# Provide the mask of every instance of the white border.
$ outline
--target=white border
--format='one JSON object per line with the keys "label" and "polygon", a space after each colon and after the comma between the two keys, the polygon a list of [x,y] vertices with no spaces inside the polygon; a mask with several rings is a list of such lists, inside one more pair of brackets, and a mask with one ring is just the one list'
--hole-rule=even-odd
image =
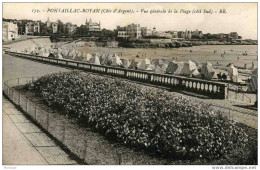
{"label": "white border", "polygon": [[[149,170],[155,170],[159,168],[162,168],[166,170],[171,169],[175,169],[173,170],[179,169],[183,170],[188,169],[196,170],[213,169],[213,167],[219,167],[225,169],[225,167],[232,167],[230,166],[225,166],[227,165],[222,166],[202,165],[158,165],[148,166],[144,165],[136,166],[131,165],[127,166],[104,166],[100,165],[92,166],[94,165],[78,166],[73,166],[69,165],[63,166],[53,166],[49,165],[43,166],[36,165],[30,166],[4,166],[2,165],[1,169],[14,169],[12,168],[18,169],[33,170],[37,169],[38,170],[53,169],[57,170],[58,168],[64,169],[62,170],[80,169],[84,170],[89,169],[105,169],[103,168],[114,170],[120,169],[122,168],[130,170],[135,169],[144,169],[149,168]],[[197,3],[199,2],[204,3],[208,2],[213,3],[219,3],[221,2],[226,3],[230,2],[233,3],[238,2],[236,3],[240,3],[259,2],[256,0],[252,0],[248,1],[244,0],[235,0],[237,1],[231,0],[228,1],[222,0],[209,1],[203,0],[198,1],[194,0],[185,0],[181,1],[165,0],[161,1],[157,0],[145,0],[137,1],[116,0],[110,1],[112,0],[103,1],[105,0],[78,0],[75,2],[96,2],[98,3],[105,2],[103,3],[112,2],[124,3],[129,2],[131,3],[136,2],[156,2],[161,3],[166,2],[181,3],[185,2],[189,3]],[[50,1],[41,0],[36,3],[41,2],[49,3],[60,2],[70,2],[75,3],[71,0],[56,0],[53,2],[49,0]],[[10,0],[6,0],[2,1],[1,6],[0,12],[2,17],[3,2],[14,2]],[[25,1],[14,1],[18,3],[27,2],[36,2],[35,0],[27,0]],[[0,142],[1,146],[1,152],[2,152],[2,130],[1,133],[1,138]],[[2,68],[0,71],[1,75],[0,76],[2,81]],[[258,164],[259,162],[259,148],[258,150]],[[235,166],[232,168],[238,167],[242,168],[244,166]],[[0,29],[1,35],[2,38],[2,26]],[[2,92],[2,84],[4,83],[1,83],[0,87]],[[2,118],[0,121],[2,128]],[[258,132],[258,142],[259,140],[259,130]],[[2,58],[0,61],[2,67]],[[2,98],[1,96],[0,102],[2,103]],[[259,20],[259,12],[258,14],[258,22]],[[259,45],[258,47],[258,55],[259,53]],[[2,112],[2,104],[0,108]],[[259,26],[258,28],[258,34],[259,32]],[[259,39],[259,33],[258,35],[258,41]],[[1,21],[1,26],[2,24],[2,19]],[[2,42],[1,44],[1,49],[2,47]],[[259,99],[259,94],[258,96],[258,101]],[[258,120],[258,125],[259,123],[259,118]],[[0,157],[2,158],[2,153]],[[2,163],[2,159],[1,160],[1,164]]]}

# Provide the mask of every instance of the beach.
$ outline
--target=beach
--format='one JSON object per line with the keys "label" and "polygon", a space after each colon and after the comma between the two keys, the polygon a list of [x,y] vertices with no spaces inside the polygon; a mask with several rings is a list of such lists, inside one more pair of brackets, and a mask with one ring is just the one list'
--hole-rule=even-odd
{"label": "beach", "polygon": [[[252,62],[254,62],[254,68],[258,67],[257,66],[257,45],[202,45],[204,46],[199,46],[176,48],[118,48],[96,47],[91,47],[87,46],[81,47],[75,47],[75,50],[81,51],[81,52],[85,51],[89,53],[117,53],[122,58],[134,59],[139,60],[144,58],[153,59],[160,58],[165,59],[171,61],[171,60],[184,61],[193,60],[200,64],[206,62],[206,61],[210,62],[214,65],[220,65],[225,66],[230,63],[232,63],[236,66],[240,67],[244,67],[245,64],[247,64],[247,68],[252,68]],[[247,52],[247,56],[243,56],[243,52]],[[224,54],[224,57],[221,57],[221,54]],[[214,54],[214,49],[216,51]],[[135,57],[138,55],[140,57]]]}

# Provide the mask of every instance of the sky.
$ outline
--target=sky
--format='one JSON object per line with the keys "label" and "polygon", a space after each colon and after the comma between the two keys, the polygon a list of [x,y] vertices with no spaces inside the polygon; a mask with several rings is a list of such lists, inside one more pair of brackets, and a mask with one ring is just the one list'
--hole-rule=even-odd
{"label": "sky", "polygon": [[[124,26],[131,23],[135,23],[150,28],[156,27],[157,31],[166,31],[170,30],[175,31],[196,30],[197,29],[203,31],[203,33],[225,33],[236,32],[244,38],[242,39],[257,39],[257,3],[3,3],[3,18],[10,19],[28,19],[46,21],[49,16],[50,21],[57,21],[58,18],[63,22],[71,22],[79,26],[85,23],[86,19],[91,19],[96,22],[101,22],[101,27],[108,29],[115,29],[117,25]],[[92,9],[92,12],[67,13],[57,12],[52,12],[55,10],[71,9],[73,10],[78,9],[80,11]],[[132,10],[134,13],[116,13],[120,10]],[[153,10],[166,11],[166,13],[149,13]],[[106,9],[111,10],[110,13],[101,13],[101,11]],[[98,13],[93,13],[95,9],[100,9]],[[220,12],[223,8],[226,12],[221,14]],[[202,13],[206,10],[214,13]],[[167,12],[172,9],[172,14]],[[178,12],[174,14],[174,10]],[[147,13],[141,12],[143,11],[147,11]]]}

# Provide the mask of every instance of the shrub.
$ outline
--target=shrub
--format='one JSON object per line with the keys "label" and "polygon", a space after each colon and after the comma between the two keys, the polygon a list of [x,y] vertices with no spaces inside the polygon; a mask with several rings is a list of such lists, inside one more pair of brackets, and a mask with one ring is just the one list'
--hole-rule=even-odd
{"label": "shrub", "polygon": [[247,141],[247,135],[233,123],[229,121],[218,111],[212,110],[208,104],[192,100],[185,97],[175,97],[163,90],[145,90],[139,85],[132,84],[125,81],[99,77],[88,74],[84,75],[78,72],[69,72],[67,73],[57,73],[41,77],[36,81],[28,84],[28,88],[33,91],[38,95],[50,106],[62,109],[61,113],[65,114],[78,120],[93,128],[97,129],[102,133],[128,145],[154,152],[170,157],[181,158],[209,158],[209,159],[221,157],[232,152],[236,149],[243,149]]}

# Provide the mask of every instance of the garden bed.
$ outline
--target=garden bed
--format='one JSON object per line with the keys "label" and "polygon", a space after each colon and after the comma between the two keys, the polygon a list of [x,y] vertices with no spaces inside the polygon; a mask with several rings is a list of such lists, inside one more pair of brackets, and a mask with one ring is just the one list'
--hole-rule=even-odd
{"label": "garden bed", "polygon": [[[165,102],[169,102],[169,104],[175,104],[176,106],[175,109],[180,109],[180,111],[183,115],[180,116],[179,113],[169,113],[164,111],[160,112],[166,114],[165,116],[169,116],[168,119],[176,119],[176,121],[189,125],[176,125],[179,128],[176,130],[175,126],[173,129],[177,131],[174,132],[175,134],[172,134],[172,138],[169,139],[164,137],[157,137],[161,145],[164,144],[164,145],[155,147],[154,143],[148,144],[142,141],[137,140],[139,143],[133,142],[136,136],[133,136],[134,138],[121,138],[116,135],[121,134],[112,127],[111,131],[115,131],[113,133],[105,131],[98,124],[87,120],[84,114],[82,119],[74,116],[75,110],[72,112],[63,113],[67,111],[63,109],[61,103],[59,104],[56,102],[50,103],[52,99],[48,99],[50,96],[44,94],[49,97],[47,99],[39,93],[37,95],[34,92],[38,91],[27,91],[26,88],[16,88],[42,108],[43,106],[44,110],[57,114],[65,119],[75,120],[70,123],[74,127],[69,128],[71,130],[70,134],[80,133],[84,134],[85,139],[88,141],[86,155],[86,162],[91,164],[254,164],[254,158],[253,157],[250,158],[254,154],[252,153],[254,149],[251,147],[249,153],[243,153],[244,148],[241,150],[239,148],[233,148],[232,144],[228,145],[224,143],[226,141],[228,142],[237,142],[231,139],[226,139],[224,136],[228,135],[221,136],[218,137],[220,140],[224,140],[219,138],[225,138],[223,145],[231,147],[232,151],[229,150],[229,153],[217,156],[217,155],[212,156],[210,160],[209,157],[206,157],[207,153],[204,150],[197,150],[196,154],[192,154],[192,149],[201,148],[207,149],[212,152],[214,151],[214,147],[205,147],[205,144],[202,145],[190,146],[191,144],[180,142],[178,141],[187,140],[185,135],[194,132],[194,134],[199,135],[200,139],[195,140],[196,136],[194,138],[191,138],[194,143],[194,141],[201,141],[201,138],[208,140],[213,138],[204,135],[207,135],[205,129],[203,122],[212,121],[212,124],[205,127],[208,127],[208,131],[214,134],[213,135],[219,135],[221,132],[216,133],[212,130],[217,127],[220,129],[222,128],[224,132],[223,133],[232,133],[231,136],[237,137],[241,139],[235,139],[245,144],[245,148],[255,145],[251,143],[251,145],[247,143],[252,142],[252,140],[248,142],[243,142],[245,136],[243,135],[243,131],[240,130],[241,129],[226,121],[228,121],[221,117],[218,113],[213,117],[207,112],[211,110],[204,110],[207,107],[206,105],[199,103],[190,104],[189,102],[191,102],[183,97],[183,99],[176,99],[177,102],[184,102],[184,105],[188,106],[179,106],[178,104],[174,103],[174,99],[169,98],[170,96],[164,94],[163,91],[159,91],[160,95],[158,96],[157,91],[155,93],[147,93],[149,89],[137,89],[142,86],[134,86],[138,93],[142,93],[142,95],[134,96],[133,99],[138,98],[141,103],[145,101],[144,98],[150,95],[148,103],[153,101],[154,103],[151,103],[154,106],[158,107],[155,102],[162,102],[161,107],[171,107],[164,104],[167,104]],[[149,118],[154,115],[149,115],[144,119],[141,118],[140,117],[136,120],[138,122],[138,119],[143,120],[140,122],[142,124],[141,129],[146,126],[147,123],[151,126],[150,121],[155,121],[154,119],[162,121],[162,125],[158,126],[158,122],[154,124],[157,124],[157,127],[155,129],[152,127],[150,129],[155,130],[153,133],[155,133],[157,129],[160,133],[158,134],[168,133],[168,129],[175,122],[171,122],[164,131],[165,121],[168,121],[160,115],[156,115],[156,117],[153,119]],[[56,87],[55,83],[60,83],[59,76],[64,76],[64,75],[56,75],[55,81],[42,87],[50,88],[51,84],[54,85],[53,94],[55,92],[56,97],[61,97],[59,93],[54,87]],[[183,119],[187,119],[187,114],[191,113],[198,114],[195,118],[199,120],[197,124],[193,124],[194,127],[187,127],[191,125],[192,120],[187,121]],[[106,84],[107,86],[111,86],[106,88],[116,87],[114,83],[119,83],[120,86],[125,86],[125,84],[121,84],[119,82],[112,82]],[[215,151],[216,154],[223,153],[223,146],[215,146],[215,148],[219,149],[218,151]],[[84,78],[81,80],[82,77],[80,74],[80,79],[76,78],[74,83],[82,83],[82,81],[87,81]],[[155,99],[153,97],[168,97],[168,101],[162,99]],[[230,132],[229,127],[226,126],[232,126],[233,129],[239,133],[236,135],[232,130]],[[148,105],[142,105],[138,108],[139,110],[135,110],[139,115],[139,110]],[[175,145],[174,142],[176,142],[177,148],[182,147],[180,151],[173,147]],[[198,130],[191,130],[191,128],[201,127],[202,129]],[[149,132],[144,132],[150,135],[149,138],[155,139]],[[79,73],[63,73],[63,74],[72,74],[79,75]],[[101,121],[104,115],[95,121]],[[65,78],[63,77],[62,82],[64,80],[66,81],[66,76],[70,76],[70,75],[65,75]],[[199,111],[196,107],[204,106]],[[118,101],[119,104],[129,100]],[[99,83],[107,79],[97,80]],[[98,88],[92,86],[94,90],[100,90]],[[155,113],[151,110],[146,114]],[[116,120],[120,113],[118,113],[114,119]],[[30,88],[37,88],[38,85],[34,84],[35,86]],[[172,143],[167,144],[164,142],[171,141]],[[87,76],[85,78],[89,79],[93,77]],[[213,121],[221,123],[220,126]],[[202,113],[198,114],[197,112],[203,110]],[[127,85],[130,90],[133,90],[131,87]],[[115,93],[118,92],[117,89],[114,89]],[[90,93],[88,94],[88,99],[90,99]],[[119,92],[124,93],[125,89]],[[99,97],[94,95],[95,99]],[[113,107],[118,107],[118,105],[114,105]],[[188,115],[194,118],[194,115]],[[100,91],[103,95],[104,91]],[[146,118],[149,122],[145,122]],[[69,146],[71,142],[67,142]],[[177,140],[174,137],[180,138]],[[257,139],[253,136],[252,139]],[[129,139],[124,142],[124,139]],[[110,98],[109,100],[116,100]],[[77,131],[71,129],[78,129]],[[85,89],[85,92],[89,90]],[[119,94],[118,97],[122,97]],[[125,114],[123,116],[129,116]],[[175,114],[174,117],[170,117]],[[137,132],[140,129],[136,129]],[[143,139],[142,135],[140,139]],[[165,139],[162,142],[161,139]],[[216,143],[216,141],[210,141]],[[167,147],[170,149],[167,151]],[[251,133],[252,129],[249,130]],[[73,103],[73,101],[68,102]],[[219,140],[214,137],[214,139]],[[97,86],[99,85],[94,83]],[[89,106],[91,103],[88,103]],[[185,109],[188,109],[186,112]],[[212,127],[208,127],[208,126],[212,126]]]}

